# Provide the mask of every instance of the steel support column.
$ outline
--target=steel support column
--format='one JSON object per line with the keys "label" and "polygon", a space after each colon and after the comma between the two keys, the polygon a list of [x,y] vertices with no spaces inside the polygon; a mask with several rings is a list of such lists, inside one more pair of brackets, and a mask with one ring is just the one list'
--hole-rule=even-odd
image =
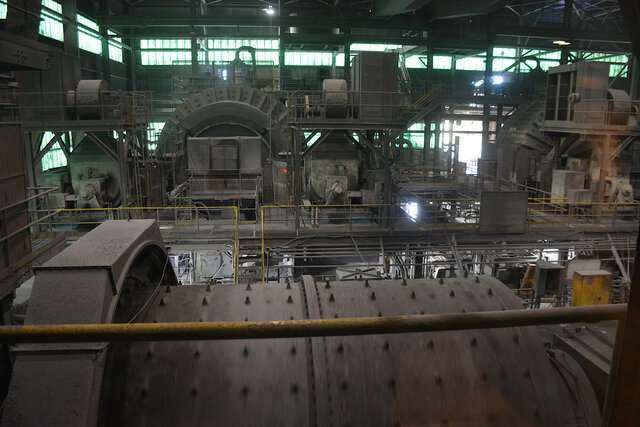
{"label": "steel support column", "polygon": [[124,131],[120,130],[118,133],[118,150],[117,157],[119,173],[119,178],[121,185],[121,206],[126,207],[128,206],[128,179],[127,166],[128,162],[127,159],[129,134],[125,135]]}
{"label": "steel support column", "polygon": [[618,0],[619,5],[627,27],[634,51],[634,55],[636,58],[640,58],[640,33],[637,28],[640,24],[640,3],[636,0]]}
{"label": "steel support column", "polygon": [[637,425],[640,421],[640,406],[637,401],[640,394],[640,343],[640,229],[636,246],[636,251],[628,307],[625,321],[619,321],[616,346],[610,374],[609,387],[603,413],[603,426],[626,426]]}
{"label": "steel support column", "polygon": [[388,205],[383,208],[384,215],[382,225],[387,227],[392,225],[391,215],[393,211],[393,208],[389,206],[392,200],[392,183],[391,166],[390,149],[391,139],[386,135],[381,135],[380,139],[383,145],[384,171],[383,204]]}
{"label": "steel support column", "polygon": [[351,32],[351,28],[344,28],[345,37],[344,50],[344,78],[347,82],[349,88],[351,84],[350,67],[350,47],[351,39],[349,36]]}
{"label": "steel support column", "polygon": [[[492,82],[491,80],[493,72],[492,68],[493,66],[493,45],[490,44],[487,49],[486,56],[484,76],[484,93],[485,97],[490,96],[492,91]],[[487,103],[483,103],[482,149],[482,154],[486,153],[485,147],[489,144],[490,126],[490,121],[491,105]]]}

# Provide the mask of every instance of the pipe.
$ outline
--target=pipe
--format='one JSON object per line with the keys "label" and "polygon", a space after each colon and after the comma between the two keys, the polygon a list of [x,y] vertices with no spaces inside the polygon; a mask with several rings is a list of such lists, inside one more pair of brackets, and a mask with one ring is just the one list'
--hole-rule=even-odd
{"label": "pipe", "polygon": [[488,311],[484,312],[416,315],[408,316],[294,320],[286,321],[234,322],[195,322],[171,323],[49,325],[7,326],[0,327],[0,343],[36,343],[71,342],[217,340],[308,337],[406,333],[530,326],[535,325],[584,322],[595,322],[607,320],[622,320],[626,317],[627,304],[529,310]]}

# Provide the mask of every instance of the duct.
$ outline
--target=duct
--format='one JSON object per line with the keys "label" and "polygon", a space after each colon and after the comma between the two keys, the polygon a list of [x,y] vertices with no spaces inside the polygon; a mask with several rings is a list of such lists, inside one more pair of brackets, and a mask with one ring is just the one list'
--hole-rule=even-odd
{"label": "duct", "polygon": [[325,118],[346,118],[348,113],[349,107],[348,102],[349,96],[346,81],[341,79],[325,79],[322,84],[323,96],[323,103],[325,110]]}
{"label": "duct", "polygon": [[75,91],[68,91],[66,98],[66,105],[71,108],[75,109],[75,116],[79,119],[99,119],[104,117],[104,103],[103,94],[109,91],[109,86],[106,80],[80,80]]}
{"label": "duct", "polygon": [[488,14],[502,7],[508,3],[504,0],[437,0],[429,9],[429,14],[432,20],[443,19],[450,19],[473,16]]}
{"label": "duct", "polygon": [[414,12],[420,9],[426,5],[432,2],[432,0],[376,0],[374,4],[375,12],[375,16],[392,16],[407,13]]}
{"label": "duct", "polygon": [[476,0],[472,1],[466,0],[402,0],[398,1],[390,0],[375,0],[375,14],[378,16],[391,16],[418,11],[428,5],[427,13],[432,20],[439,19],[448,19],[486,14],[498,9],[507,3],[503,0],[496,0],[486,1]]}

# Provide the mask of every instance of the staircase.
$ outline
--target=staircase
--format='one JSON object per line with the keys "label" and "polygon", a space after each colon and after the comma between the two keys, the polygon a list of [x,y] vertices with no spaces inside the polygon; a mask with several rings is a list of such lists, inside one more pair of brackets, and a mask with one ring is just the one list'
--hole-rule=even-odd
{"label": "staircase", "polygon": [[263,272],[262,270],[263,262],[261,253],[262,249],[261,246],[251,246],[243,245],[238,249],[237,284],[249,284],[262,282],[262,276]]}
{"label": "staircase", "polygon": [[407,69],[404,64],[404,61],[401,61],[400,71],[399,78],[399,87],[401,92],[414,93],[414,89],[412,81],[409,73]]}

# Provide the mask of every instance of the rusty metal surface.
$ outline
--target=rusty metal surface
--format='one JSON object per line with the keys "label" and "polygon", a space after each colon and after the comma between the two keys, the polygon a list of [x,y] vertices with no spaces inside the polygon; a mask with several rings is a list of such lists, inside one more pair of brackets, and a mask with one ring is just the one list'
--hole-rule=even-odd
{"label": "rusty metal surface", "polygon": [[[533,426],[568,425],[574,422],[595,426],[600,422],[598,410],[583,411],[586,398],[572,406],[566,402],[568,394],[532,326],[500,329],[344,337],[293,338],[253,340],[116,343],[110,351],[105,377],[113,380],[102,390],[100,418],[104,424],[141,425],[276,425],[283,426],[318,425],[476,425]],[[245,286],[189,286],[166,289],[157,294],[141,322],[238,321],[405,315],[427,313],[454,313],[521,308],[518,301],[506,287],[493,278],[463,279],[317,283],[306,277],[301,284],[276,284]],[[581,387],[593,395],[585,379]]]}
{"label": "rusty metal surface", "polygon": [[[114,344],[114,351],[109,357],[124,353],[123,359],[107,377],[113,379],[119,376],[126,378],[126,384],[109,385],[110,393],[103,392],[102,400],[109,403],[101,408],[100,419],[104,425],[182,425],[302,426],[310,424],[309,398],[312,393],[309,387],[307,344],[304,338],[293,339],[241,341],[161,342],[152,343]],[[304,316],[302,297],[297,286],[288,289],[284,285],[253,286],[249,291],[243,286],[219,286],[208,289],[202,286],[184,286],[158,293],[142,322],[178,321],[255,320],[300,319]]]}
{"label": "rusty metal surface", "polygon": [[[2,145],[2,154],[0,158],[0,208],[22,201],[26,198],[26,179],[24,161],[24,145],[23,136],[20,124],[6,123],[0,123],[0,141]],[[29,230],[26,230],[0,244],[0,270],[28,255],[31,251]],[[0,211],[0,238],[20,229],[28,224],[27,205],[25,204]]]}
{"label": "rusty metal surface", "polygon": [[[345,425],[405,424],[414,425],[462,424],[531,425],[561,425],[563,406],[559,398],[559,390],[545,353],[533,328],[509,328],[490,330],[447,332],[424,334],[344,338],[334,337],[325,339],[323,351],[327,359],[328,395],[316,397],[331,401],[330,423]],[[404,314],[467,312],[521,308],[511,292],[493,278],[482,278],[478,284],[474,279],[432,280],[414,280],[386,282],[370,281],[368,289],[363,282],[345,283],[315,284],[322,318]]]}
{"label": "rusty metal surface", "polygon": [[[36,271],[36,276],[25,321],[26,325],[72,323],[107,323],[131,320],[131,313],[140,311],[159,284],[177,284],[175,276],[168,263],[159,230],[154,221],[133,220],[129,221],[108,221],[96,228]],[[54,425],[75,426],[94,425],[97,419],[99,398],[107,343],[79,343],[75,344],[29,344],[13,347],[15,361],[13,374],[1,421],[1,425]]]}

